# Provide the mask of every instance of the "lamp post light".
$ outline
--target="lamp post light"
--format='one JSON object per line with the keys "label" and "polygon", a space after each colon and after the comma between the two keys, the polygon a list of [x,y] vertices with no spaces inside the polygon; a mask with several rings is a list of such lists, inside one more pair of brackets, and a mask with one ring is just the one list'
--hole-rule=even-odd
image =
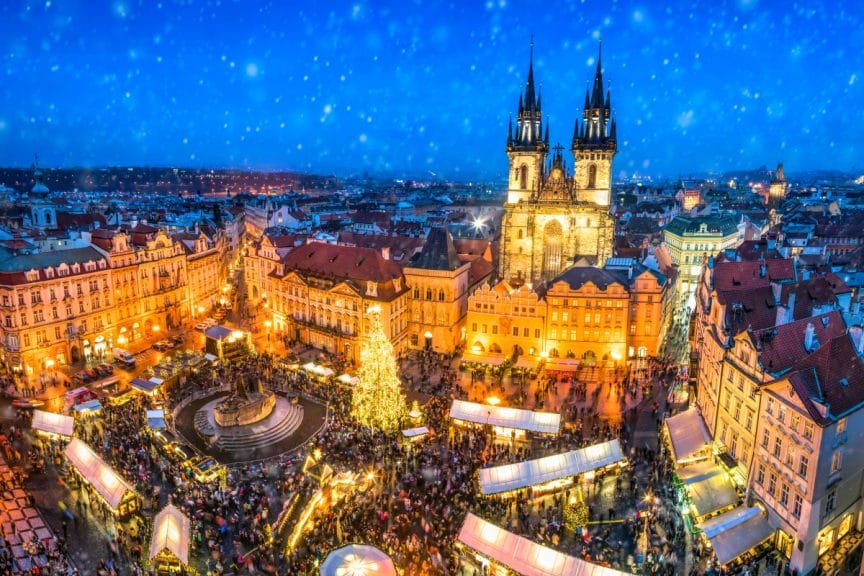
{"label": "lamp post light", "polygon": [[268,354],[270,351],[270,332],[272,324],[273,323],[269,320],[265,320],[264,323],[267,333],[267,348]]}

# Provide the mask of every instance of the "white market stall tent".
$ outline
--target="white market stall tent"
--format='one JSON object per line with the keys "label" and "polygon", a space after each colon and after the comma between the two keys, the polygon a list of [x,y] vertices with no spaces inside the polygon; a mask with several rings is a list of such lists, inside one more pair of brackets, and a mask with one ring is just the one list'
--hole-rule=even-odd
{"label": "white market stall tent", "polygon": [[81,439],[73,438],[64,451],[65,456],[87,483],[89,483],[110,508],[112,512],[124,516],[129,513],[136,511],[138,507],[138,497],[131,486],[110,466],[106,463]]}
{"label": "white market stall tent", "polygon": [[665,423],[671,446],[675,463],[679,465],[709,457],[711,453],[711,438],[700,412],[697,408],[693,407],[677,415],[666,418]]}
{"label": "white market stall tent", "polygon": [[308,372],[309,372],[322,377],[332,377],[335,373],[332,369],[322,366],[318,365],[313,362],[308,362],[301,367]]}
{"label": "white market stall tent", "polygon": [[505,429],[531,431],[537,433],[557,435],[560,431],[561,417],[559,413],[541,412],[469,402],[461,400],[453,400],[449,414],[451,419],[483,425],[489,425]]}
{"label": "white market stall tent", "polygon": [[519,536],[469,513],[459,533],[458,540],[470,549],[510,569],[523,576],[626,576],[627,573],[590,563],[575,557],[570,556],[536,543],[526,538]]}
{"label": "white market stall tent", "polygon": [[164,409],[158,409],[154,410],[147,410],[146,415],[148,426],[153,430],[163,430],[167,428],[165,420],[165,416]]}
{"label": "white market stall tent", "polygon": [[742,505],[730,511],[714,517],[706,521],[700,526],[704,534],[709,539],[719,564],[725,565],[775,535],[775,529],[771,527],[766,516],[758,506],[748,507]]}
{"label": "white market stall tent", "polygon": [[342,374],[336,378],[341,383],[348,385],[356,385],[360,382],[358,377],[347,374]]}
{"label": "white market stall tent", "polygon": [[429,433],[428,427],[423,426],[422,427],[418,427],[406,429],[402,430],[402,435],[407,438],[416,438],[420,437]]}
{"label": "white market stall tent", "polygon": [[618,463],[625,459],[618,439],[615,439],[576,450],[527,461],[480,469],[480,490],[483,495],[490,495],[555,482]]}
{"label": "white market stall tent", "polygon": [[173,505],[169,504],[158,513],[154,519],[149,555],[149,561],[156,559],[156,563],[172,563],[176,561],[184,565],[188,565],[190,542],[190,528],[191,524],[189,518]]}
{"label": "white market stall tent", "polygon": [[42,432],[70,437],[73,435],[74,423],[74,417],[40,410],[33,411],[32,429]]}
{"label": "white market stall tent", "polygon": [[701,518],[733,506],[738,503],[738,495],[733,482],[723,469],[709,461],[705,461],[691,465],[678,471],[677,475],[685,486],[697,519]]}
{"label": "white market stall tent", "polygon": [[392,560],[385,552],[373,546],[352,544],[332,551],[328,555],[320,567],[319,572],[320,576],[398,576]]}

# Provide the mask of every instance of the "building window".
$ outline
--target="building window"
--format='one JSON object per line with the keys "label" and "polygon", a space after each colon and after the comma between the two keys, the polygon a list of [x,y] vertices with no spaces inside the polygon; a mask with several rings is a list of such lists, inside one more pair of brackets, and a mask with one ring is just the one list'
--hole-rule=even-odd
{"label": "building window", "polygon": [[843,434],[846,430],[847,426],[847,418],[843,418],[838,421],[837,426],[837,435]]}
{"label": "building window", "polygon": [[795,494],[793,499],[792,516],[797,519],[800,518],[802,509],[803,502],[802,498],[799,494]]}
{"label": "building window", "polygon": [[26,332],[23,336],[23,344],[25,347],[29,347],[30,345],[30,335],[27,333]]}
{"label": "building window", "polygon": [[804,438],[809,440],[813,438],[814,429],[814,425],[811,423],[805,423],[804,427],[804,431],[803,434]]}
{"label": "building window", "polygon": [[760,463],[758,469],[757,474],[756,481],[760,486],[764,484],[765,474],[765,469],[764,464]]}
{"label": "building window", "polygon": [[[534,337],[536,338],[540,338],[540,329],[535,329],[534,332]],[[527,332],[527,329],[526,330]],[[527,337],[527,334],[526,335]]]}
{"label": "building window", "polygon": [[776,484],[777,479],[776,474],[772,472],[769,476],[768,486],[768,490],[769,494],[773,497],[775,496]]}
{"label": "building window", "polygon": [[796,455],[795,450],[790,447],[786,452],[785,464],[790,468],[794,468],[795,457]]}
{"label": "building window", "polygon": [[523,328],[523,336],[527,338],[527,336],[528,338],[530,333],[529,328],[525,327],[527,328]]}
{"label": "building window", "polygon": [[444,289],[440,290],[439,289],[438,300],[442,302],[445,300],[445,294],[443,290]]}
{"label": "building window", "polygon": [[798,474],[801,477],[806,479],[808,471],[809,465],[809,458],[805,455],[802,454],[799,459]]}
{"label": "building window", "polygon": [[472,332],[477,332],[477,323],[475,322],[476,323],[472,323]]}
{"label": "building window", "polygon": [[775,402],[773,398],[768,398],[766,409],[767,414],[773,414],[774,412],[774,406]]}
{"label": "building window", "polygon": [[512,335],[518,337],[519,335],[519,328],[514,326],[512,329]]}
{"label": "building window", "polygon": [[789,487],[785,482],[781,486],[780,497],[779,502],[785,509],[788,505],[789,493]]}
{"label": "building window", "polygon": [[840,471],[842,467],[842,451],[838,450],[832,454],[831,465],[831,472],[832,474],[836,473]]}
{"label": "building window", "polygon": [[780,458],[782,450],[782,440],[779,436],[775,438],[773,453],[774,457],[778,459]]}
{"label": "building window", "polygon": [[825,500],[825,510],[824,514],[827,515],[831,513],[834,509],[836,504],[836,488],[832,488],[826,495]]}
{"label": "building window", "polygon": [[498,333],[498,325],[492,325],[492,333],[493,335],[497,335]]}
{"label": "building window", "polygon": [[746,422],[746,427],[749,431],[750,430],[752,429],[753,419],[753,413],[752,411],[748,409],[747,411]]}

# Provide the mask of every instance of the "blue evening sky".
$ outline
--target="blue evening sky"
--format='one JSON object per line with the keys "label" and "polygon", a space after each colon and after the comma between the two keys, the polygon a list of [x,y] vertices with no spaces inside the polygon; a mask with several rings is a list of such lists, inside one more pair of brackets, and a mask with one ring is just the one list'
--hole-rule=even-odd
{"label": "blue evening sky", "polygon": [[509,0],[432,2],[404,0],[380,2],[300,1],[40,0],[0,4],[0,165],[28,165],[37,150],[44,166],[167,165],[284,169],[343,174],[363,172],[421,177],[431,172],[450,178],[504,178],[506,127],[525,82],[530,36],[535,35],[535,78],[542,86],[544,112],[551,121],[551,140],[568,146],[595,64],[598,38],[602,37],[605,79],[610,83],[619,139],[615,172],[666,176],[785,163],[788,171],[822,168],[860,169],[864,129],[864,2],[850,0],[831,2],[745,0],[524,2]]}

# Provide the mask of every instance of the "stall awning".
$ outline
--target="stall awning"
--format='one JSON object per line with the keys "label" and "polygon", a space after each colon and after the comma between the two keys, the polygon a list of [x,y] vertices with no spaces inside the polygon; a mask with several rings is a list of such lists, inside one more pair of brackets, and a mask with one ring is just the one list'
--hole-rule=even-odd
{"label": "stall awning", "polygon": [[696,512],[697,517],[702,517],[736,504],[738,496],[734,486],[723,470],[716,466],[710,468],[703,473],[686,478],[682,478]]}
{"label": "stall awning", "polygon": [[32,427],[35,430],[62,435],[71,437],[73,433],[74,421],[73,417],[40,410],[34,410],[33,414]]}
{"label": "stall awning", "polygon": [[333,370],[329,368],[322,366],[316,364],[312,362],[308,362],[302,366],[304,370],[323,377],[330,377],[335,374]]}
{"label": "stall awning", "polygon": [[157,386],[157,387],[162,385],[164,383],[164,379],[160,378],[154,376],[149,379],[149,382],[151,382]]}
{"label": "stall awning", "polygon": [[220,341],[227,338],[233,334],[233,330],[224,326],[218,326],[218,325],[210,328],[205,331],[206,337],[215,340]]}
{"label": "stall awning", "polygon": [[150,380],[146,380],[139,378],[135,378],[130,383],[131,387],[137,390],[146,394],[152,393],[160,385]]}
{"label": "stall awning", "polygon": [[384,552],[374,546],[353,544],[331,551],[319,568],[319,576],[393,576],[397,575],[392,559]]}
{"label": "stall awning", "polygon": [[146,415],[149,427],[154,430],[162,430],[166,428],[165,417],[164,410],[159,409],[157,410],[147,410]]}
{"label": "stall awning", "polygon": [[580,365],[580,360],[574,359],[558,358],[560,359],[548,359],[546,362],[546,369],[554,371],[577,371]]}
{"label": "stall awning", "polygon": [[459,400],[453,400],[450,411],[451,418],[473,423],[534,432],[548,434],[559,434],[561,414],[546,412],[537,412],[506,407],[486,405]]}
{"label": "stall awning", "polygon": [[756,506],[748,508],[744,506],[740,506],[732,510],[717,516],[703,523],[701,528],[710,541],[718,561],[721,565],[725,565],[771,537],[775,531],[771,526],[760,508]]}
{"label": "stall awning", "polygon": [[336,378],[340,382],[347,385],[355,385],[359,383],[359,379],[348,374],[343,374]]}
{"label": "stall awning", "polygon": [[461,543],[523,576],[623,576],[627,573],[593,564],[546,547],[510,532],[498,526],[469,513],[466,518],[460,531],[458,538]]}
{"label": "stall awning", "polygon": [[624,459],[619,441],[616,439],[611,441],[597,444],[573,451],[532,460],[488,468],[480,469],[480,490],[482,494],[489,495],[534,486],[580,474],[614,464]]}
{"label": "stall awning", "polygon": [[465,353],[462,358],[462,361],[480,363],[492,366],[500,366],[505,361],[505,356],[501,355],[490,355],[470,353]]}
{"label": "stall awning", "polygon": [[537,362],[531,357],[520,356],[517,360],[514,367],[522,369],[532,369],[537,366]]}
{"label": "stall awning", "polygon": [[64,451],[65,456],[69,461],[115,511],[128,492],[134,492],[129,484],[94,452],[86,443],[74,437]]}
{"label": "stall awning", "polygon": [[188,564],[190,536],[190,519],[173,505],[169,504],[158,513],[154,519],[149,556],[150,561],[164,550],[169,552],[184,565]]}
{"label": "stall awning", "polygon": [[427,427],[418,427],[414,428],[406,429],[402,430],[402,435],[408,438],[412,438],[424,435],[428,433],[429,431]]}
{"label": "stall awning", "polygon": [[680,462],[688,459],[702,450],[710,447],[711,439],[698,409],[691,408],[681,413],[666,419],[665,424],[669,434],[675,461]]}
{"label": "stall awning", "polygon": [[212,354],[208,353],[204,355],[204,359],[207,361],[212,362],[216,362],[218,359],[218,357]]}
{"label": "stall awning", "polygon": [[91,401],[84,402],[75,406],[75,411],[80,412],[90,410],[97,411],[102,409],[101,403],[97,400],[89,400]]}

